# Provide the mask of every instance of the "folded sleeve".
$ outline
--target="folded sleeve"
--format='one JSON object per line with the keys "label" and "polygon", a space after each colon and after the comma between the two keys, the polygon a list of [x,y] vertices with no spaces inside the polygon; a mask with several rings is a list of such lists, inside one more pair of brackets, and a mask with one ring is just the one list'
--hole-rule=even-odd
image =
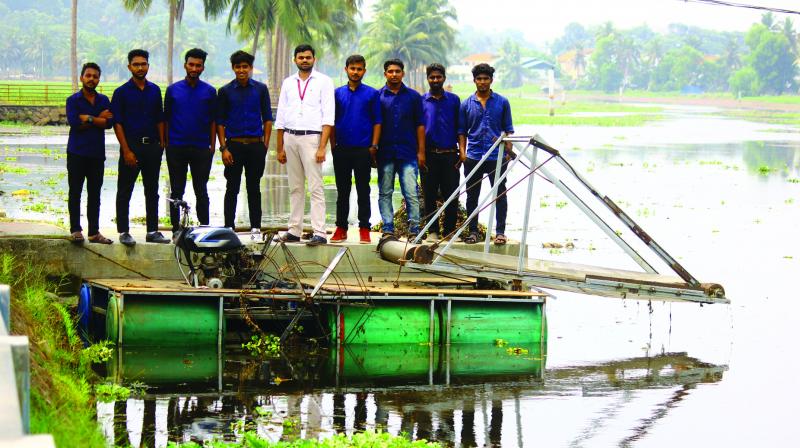
{"label": "folded sleeve", "polygon": [[265,84],[263,87],[263,96],[261,100],[261,114],[263,122],[269,122],[274,121],[271,108],[271,101],[268,88]]}
{"label": "folded sleeve", "polygon": [[68,124],[72,127],[78,127],[82,124],[79,117],[80,113],[77,106],[76,102],[73,96],[69,96],[66,101],[66,113]]}
{"label": "folded sleeve", "polygon": [[217,125],[227,126],[229,108],[229,104],[228,97],[226,89],[223,87],[218,90],[218,93],[216,99],[216,121]]}

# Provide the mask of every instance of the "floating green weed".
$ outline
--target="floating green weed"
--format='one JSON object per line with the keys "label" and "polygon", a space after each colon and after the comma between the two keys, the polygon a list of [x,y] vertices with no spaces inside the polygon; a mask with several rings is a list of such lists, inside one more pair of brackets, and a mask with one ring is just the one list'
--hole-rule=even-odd
{"label": "floating green weed", "polygon": [[554,205],[559,209],[561,209],[567,206],[569,204],[565,201],[559,201]]}
{"label": "floating green weed", "polygon": [[[440,448],[441,444],[423,439],[412,441],[408,439],[408,435],[403,433],[397,436],[381,431],[372,431],[358,432],[349,436],[343,433],[321,440],[311,439],[300,439],[289,441],[272,442],[261,438],[255,431],[249,430],[242,433],[242,439],[238,442],[227,442],[219,440],[210,440],[201,445],[195,442],[189,442],[181,443],[169,442],[168,448],[267,448],[271,447],[282,448],[420,448]],[[287,429],[284,425],[284,433]]]}
{"label": "floating green weed", "polygon": [[774,169],[770,167],[765,165],[760,165],[762,166],[759,166],[757,170],[758,170],[759,174],[764,175],[769,175],[772,171],[773,173]]}
{"label": "floating green weed", "polygon": [[131,395],[131,391],[129,388],[113,383],[103,383],[95,386],[95,394],[98,401],[103,402],[123,401],[128,399]]}
{"label": "floating green weed", "polygon": [[81,358],[83,362],[92,364],[105,362],[109,360],[113,354],[114,348],[114,343],[108,340],[104,340],[84,348],[81,352]]}
{"label": "floating green weed", "polygon": [[800,183],[800,179],[796,178],[789,178],[788,177],[787,182],[792,183],[796,183],[794,184]]}
{"label": "floating green weed", "polygon": [[8,173],[13,174],[24,175],[29,173],[29,169],[21,166],[15,166],[4,163],[0,163],[0,174]]}
{"label": "floating green weed", "polygon": [[248,350],[253,357],[279,357],[281,348],[280,345],[280,339],[278,336],[270,334],[265,334],[263,335],[255,335],[251,336],[251,340],[249,342],[242,344],[242,347]]}

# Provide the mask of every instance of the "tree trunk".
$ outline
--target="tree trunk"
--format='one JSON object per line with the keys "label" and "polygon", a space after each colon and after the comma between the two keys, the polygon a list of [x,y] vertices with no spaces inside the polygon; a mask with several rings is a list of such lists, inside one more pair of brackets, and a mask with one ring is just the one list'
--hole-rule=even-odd
{"label": "tree trunk", "polygon": [[167,58],[167,82],[169,86],[173,83],[173,64],[174,42],[174,31],[176,19],[178,2],[173,0],[174,1],[170,1],[170,5],[169,26],[167,50],[168,51]]}
{"label": "tree trunk", "polygon": [[272,68],[274,67],[273,56],[273,33],[268,30],[265,30],[265,73],[267,77],[267,84],[274,88],[275,84],[274,78],[272,78]]}
{"label": "tree trunk", "polygon": [[71,19],[71,31],[70,60],[71,76],[72,90],[73,92],[78,90],[78,80],[77,57],[77,18],[78,0],[72,0]]}
{"label": "tree trunk", "polygon": [[259,37],[260,37],[261,23],[259,20],[256,25],[256,29],[254,35],[251,54],[254,56],[256,55]]}

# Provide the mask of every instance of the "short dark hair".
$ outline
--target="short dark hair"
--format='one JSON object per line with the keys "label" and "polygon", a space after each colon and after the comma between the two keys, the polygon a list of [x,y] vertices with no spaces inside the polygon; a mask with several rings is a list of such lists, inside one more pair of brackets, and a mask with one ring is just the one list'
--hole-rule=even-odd
{"label": "short dark hair", "polygon": [[293,58],[294,57],[298,56],[296,55],[303,52],[310,51],[315,58],[315,51],[311,45],[307,44],[299,44],[294,50]]}
{"label": "short dark hair", "polygon": [[128,56],[127,56],[129,64],[130,64],[135,57],[142,57],[149,61],[149,52],[145,50],[141,49],[134,49],[130,51],[129,50]]}
{"label": "short dark hair", "polygon": [[347,67],[353,64],[357,64],[360,63],[364,65],[366,68],[366,62],[365,57],[359,54],[353,54],[347,58],[345,63],[345,67]]}
{"label": "short dark hair", "polygon": [[403,70],[404,70],[404,64],[400,59],[394,58],[388,60],[384,62],[384,71],[387,71],[389,66],[393,65],[397,65],[398,66]]}
{"label": "short dark hair", "polygon": [[482,74],[488,75],[492,79],[495,69],[486,63],[480,63],[472,68],[472,72],[473,78],[475,78]]}
{"label": "short dark hair", "polygon": [[189,58],[194,58],[201,59],[205,63],[207,56],[207,52],[199,48],[192,48],[186,52],[184,59],[187,63]]}
{"label": "short dark hair", "polygon": [[246,63],[252,67],[254,62],[255,58],[254,56],[244,51],[240,50],[233,53],[230,57],[230,62],[232,66],[242,63]]}
{"label": "short dark hair", "polygon": [[445,68],[442,64],[438,63],[432,63],[426,67],[426,76],[430,76],[432,72],[437,71],[441,72],[442,75],[446,77],[446,73]]}
{"label": "short dark hair", "polygon": [[88,62],[84,64],[83,65],[80,74],[81,78],[82,77],[87,69],[93,69],[98,71],[98,74],[101,74],[101,70],[98,64],[97,64],[93,62]]}

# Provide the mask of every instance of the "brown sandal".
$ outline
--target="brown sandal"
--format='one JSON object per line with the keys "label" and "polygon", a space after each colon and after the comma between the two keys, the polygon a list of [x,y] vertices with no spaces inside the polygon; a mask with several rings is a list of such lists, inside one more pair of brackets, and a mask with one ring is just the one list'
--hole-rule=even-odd
{"label": "brown sandal", "polygon": [[89,236],[88,240],[89,240],[90,243],[107,244],[111,244],[114,242],[110,239],[105,237],[102,234],[98,233],[97,234]]}
{"label": "brown sandal", "polygon": [[499,246],[504,245],[507,243],[507,237],[503,234],[499,234],[495,236],[494,244]]}
{"label": "brown sandal", "polygon": [[70,236],[70,238],[71,242],[76,243],[83,243],[85,239],[82,233],[83,232],[78,231],[76,232],[72,232]]}

